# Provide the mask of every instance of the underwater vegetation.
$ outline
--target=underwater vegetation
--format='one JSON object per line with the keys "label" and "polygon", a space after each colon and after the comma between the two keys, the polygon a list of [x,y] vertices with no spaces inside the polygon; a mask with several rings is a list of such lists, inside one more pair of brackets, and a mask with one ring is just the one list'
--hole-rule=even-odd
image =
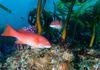
{"label": "underwater vegetation", "polygon": [[0,36],[0,63],[4,63],[6,59],[10,56],[11,56],[12,53],[16,51],[14,50],[16,50],[14,46],[15,44],[16,38],[15,37],[7,36],[9,37],[4,36]]}
{"label": "underwater vegetation", "polygon": [[12,11],[6,7],[4,5],[0,4],[0,8],[4,10],[9,13],[12,13]]}
{"label": "underwater vegetation", "polygon": [[[28,19],[27,20],[30,25],[31,26],[28,26],[18,30],[18,31],[13,28],[9,25],[7,25],[7,27],[2,35],[1,37],[0,35],[0,59],[2,55],[2,59],[0,61],[5,60],[3,64],[1,64],[1,67],[2,69],[4,64],[4,68],[7,67],[7,69],[14,70],[16,69],[21,70],[29,70],[27,69],[34,70],[80,70],[92,70],[99,69],[100,67],[100,21],[100,0],[62,0],[56,1],[58,2],[53,1],[53,8],[54,8],[53,12],[49,11],[45,9],[45,5],[47,2],[47,0],[38,0],[37,7],[38,8],[34,8],[26,15],[28,15]],[[0,7],[4,9],[5,10],[7,10],[8,9],[1,4],[0,3]],[[18,48],[19,47],[22,49],[19,49],[15,48],[15,44]],[[10,54],[13,53],[12,55]],[[24,49],[23,47],[24,45]]]}
{"label": "underwater vegetation", "polygon": [[[74,35],[69,35],[72,36],[72,40],[74,36],[76,38],[75,34],[85,31],[83,32],[85,33],[80,33],[83,35],[86,35],[85,34],[86,32],[91,35],[91,38],[90,43],[88,42],[89,43],[89,47],[93,46],[93,44],[95,41],[95,34],[96,24],[99,24],[97,21],[96,19],[95,21],[96,17],[94,14],[96,14],[94,11],[93,7],[94,9],[94,7],[91,3],[92,3],[93,3],[93,1],[89,2],[91,1],[89,0],[87,0],[87,1],[82,4],[83,3],[79,4],[80,5],[78,10],[74,10],[73,8],[73,13],[70,15],[72,15],[70,20],[71,21],[67,23],[70,23],[66,26],[70,26],[69,30],[66,30],[72,33]],[[62,9],[66,10],[64,9],[69,10],[67,9],[66,8],[67,5],[65,4],[63,4],[63,6],[61,2],[61,7],[59,6],[57,6],[58,8],[58,12],[59,14],[59,9],[61,9],[60,12]],[[76,1],[76,2],[74,6],[78,6],[78,2],[77,0]],[[71,26],[72,28],[74,25],[75,30],[74,28],[73,31],[69,31],[71,30]],[[68,22],[68,15],[69,15],[66,11],[67,16],[66,14],[67,18],[66,19]],[[79,38],[79,40],[80,42],[82,38]],[[81,30],[79,32],[78,28],[79,29]],[[82,28],[79,28],[80,26]],[[68,35],[68,34],[69,33],[65,34]],[[81,35],[77,36],[79,37]],[[85,38],[85,36],[84,36],[84,40]],[[89,4],[88,4],[89,3],[90,2],[90,3],[91,4]],[[60,5],[60,3],[58,4],[59,5]],[[70,8],[69,5],[68,7]],[[65,32],[62,34],[63,35]],[[85,29],[86,27],[86,30]],[[91,33],[93,34],[90,34]]]}

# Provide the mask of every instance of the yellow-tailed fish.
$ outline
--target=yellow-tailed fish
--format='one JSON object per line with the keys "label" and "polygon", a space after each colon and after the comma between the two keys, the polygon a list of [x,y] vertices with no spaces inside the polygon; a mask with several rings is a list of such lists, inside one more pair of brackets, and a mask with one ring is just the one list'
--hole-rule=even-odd
{"label": "yellow-tailed fish", "polygon": [[66,31],[68,23],[69,23],[72,11],[74,5],[76,1],[77,0],[73,0],[75,1],[72,1],[72,3],[69,9],[69,11],[65,22],[62,34],[62,39],[65,40],[67,31]]}

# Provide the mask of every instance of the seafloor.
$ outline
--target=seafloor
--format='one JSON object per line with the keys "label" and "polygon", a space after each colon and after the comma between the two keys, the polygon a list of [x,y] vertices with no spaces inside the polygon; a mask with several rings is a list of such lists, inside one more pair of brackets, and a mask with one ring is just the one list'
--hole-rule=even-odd
{"label": "seafloor", "polygon": [[[12,54],[12,55],[7,58],[5,63],[0,63],[0,70],[95,70],[93,69],[95,65],[96,66],[99,66],[99,67],[98,67],[99,69],[97,70],[100,70],[100,60],[100,56],[96,57],[94,57],[98,54],[100,54],[100,52],[99,51],[91,50],[93,49],[89,50],[88,51],[88,55],[84,54],[85,55],[76,55],[75,57],[75,54],[73,54],[72,50],[66,50],[59,48],[58,49],[59,45],[52,45],[52,48],[48,49],[32,49],[29,47],[30,48],[26,48],[22,49],[24,48],[17,49],[17,51]],[[78,49],[77,51],[79,51]]]}
{"label": "seafloor", "polygon": [[[62,46],[57,44],[51,44],[51,48],[47,49],[46,48],[42,49],[31,49],[31,47],[27,45],[15,45],[14,42],[16,40],[12,38],[14,37],[5,37],[1,36],[0,39],[1,44],[0,45],[0,50],[1,48],[0,55],[0,70],[97,70],[95,69],[100,70],[100,53],[99,49],[91,49],[93,48],[89,49],[74,48],[72,49],[73,48],[68,48],[69,46],[69,44],[64,42]],[[33,29],[30,27],[25,31],[29,31],[29,29]],[[62,47],[67,47],[66,49]],[[34,32],[35,30],[30,31],[33,32],[32,31]]]}

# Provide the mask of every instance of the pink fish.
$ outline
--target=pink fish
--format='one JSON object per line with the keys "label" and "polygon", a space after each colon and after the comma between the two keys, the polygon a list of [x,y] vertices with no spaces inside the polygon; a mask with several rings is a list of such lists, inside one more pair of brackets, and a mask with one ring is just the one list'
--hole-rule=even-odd
{"label": "pink fish", "polygon": [[60,30],[62,27],[62,21],[56,20],[57,21],[52,21],[50,25],[50,27]]}
{"label": "pink fish", "polygon": [[17,31],[13,29],[10,25],[7,25],[7,27],[2,35],[3,36],[10,36],[18,38],[17,39],[16,44],[26,44],[31,46],[31,48],[50,48],[51,46],[51,45],[48,40],[44,37],[40,35],[34,33],[23,31]]}

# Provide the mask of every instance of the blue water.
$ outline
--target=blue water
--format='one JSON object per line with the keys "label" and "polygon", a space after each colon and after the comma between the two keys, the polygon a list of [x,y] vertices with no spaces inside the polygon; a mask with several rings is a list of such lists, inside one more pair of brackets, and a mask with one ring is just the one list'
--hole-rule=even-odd
{"label": "blue water", "polygon": [[[19,0],[21,1],[17,0],[0,0],[0,4],[1,4],[8,8],[13,12],[11,13],[9,13],[4,10],[0,8],[0,30],[4,30],[6,26],[6,24],[9,24],[16,29],[19,29],[26,26],[29,26],[29,24],[27,20],[28,18],[28,14],[33,8],[37,8],[37,1],[39,0]],[[53,0],[49,0],[47,0],[45,7],[45,9],[49,11],[53,11]],[[58,1],[56,0],[54,0],[54,1]],[[20,18],[23,17],[23,19]]]}
{"label": "blue water", "polygon": [[[38,0],[19,0],[21,1],[17,0],[0,0],[0,4],[1,4],[8,8],[13,12],[11,13],[9,13],[4,10],[0,8],[0,31],[4,30],[6,26],[6,24],[9,24],[16,29],[19,29],[26,26],[29,26],[29,24],[27,20],[28,18],[28,14],[32,9],[37,8]],[[47,0],[45,7],[45,10],[53,12],[54,10],[54,8],[53,1],[57,2],[55,1],[60,1],[58,0]],[[74,9],[77,9],[79,7],[74,6]],[[22,20],[21,18],[22,16]]]}

